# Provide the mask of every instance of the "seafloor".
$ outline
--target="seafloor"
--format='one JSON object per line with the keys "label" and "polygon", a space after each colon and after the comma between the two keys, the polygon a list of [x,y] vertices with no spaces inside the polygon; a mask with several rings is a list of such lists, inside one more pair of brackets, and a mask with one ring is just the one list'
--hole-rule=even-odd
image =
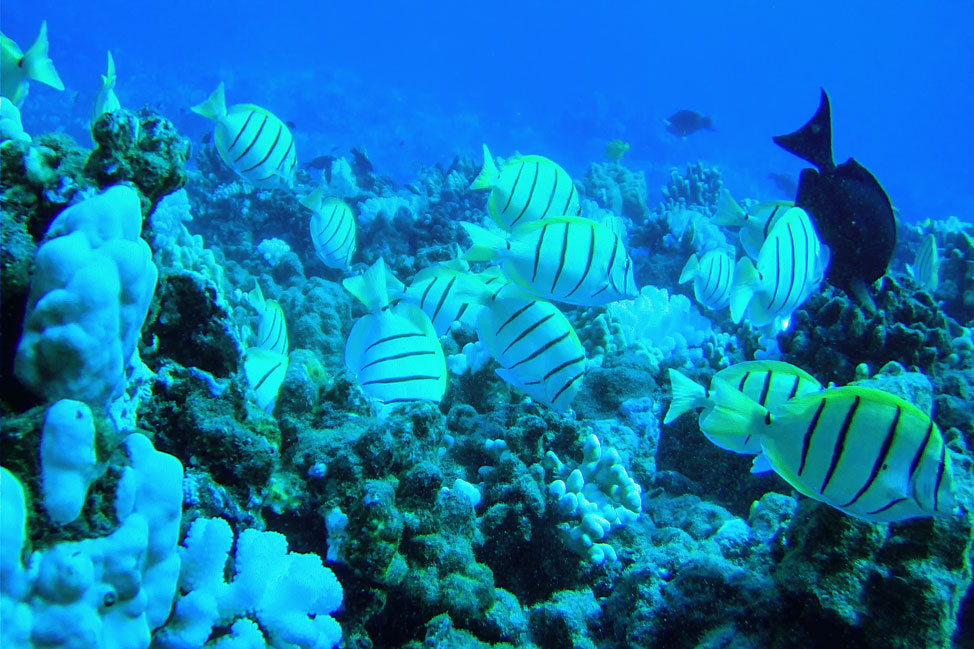
{"label": "seafloor", "polygon": [[[624,218],[642,296],[624,307],[566,308],[591,364],[571,412],[558,415],[498,379],[493,364],[451,376],[442,403],[408,406],[382,419],[344,368],[345,338],[364,308],[342,289],[342,274],[319,263],[308,234],[309,213],[288,190],[254,190],[225,167],[212,145],[189,144],[162,115],[147,110],[106,114],[96,123],[94,151],[58,133],[2,143],[2,423],[0,462],[23,486],[23,528],[14,488],[3,482],[3,644],[72,647],[331,646],[325,619],[331,611],[347,647],[438,647],[897,648],[974,647],[970,598],[972,529],[970,448],[974,448],[974,227],[966,216],[916,225],[900,223],[898,254],[875,290],[878,312],[869,314],[841,293],[824,286],[799,309],[777,341],[694,304],[690,286],[677,284],[680,269],[706,231],[722,184],[720,171],[691,162],[662,188],[648,188],[644,176],[619,162],[594,162],[577,184],[587,210],[607,209]],[[950,448],[963,515],[873,525],[797,494],[775,474],[750,475],[750,458],[720,450],[701,436],[694,415],[662,426],[672,367],[702,382],[720,368],[758,356],[790,361],[827,383],[865,382],[901,394],[933,414]],[[93,410],[96,434],[88,489],[70,523],[47,508],[47,477],[41,475],[42,433],[51,396],[31,392],[13,376],[13,359],[22,334],[35,257],[51,221],[64,209],[118,182],[134,184],[141,202],[142,232],[159,275],[137,346],[144,368],[127,370],[123,404]],[[428,168],[404,188],[380,174],[359,153],[331,183],[359,217],[355,274],[381,257],[400,280],[455,254],[454,243],[467,241],[458,222],[484,220],[486,194],[468,189],[480,167],[470,156]],[[596,473],[597,448],[641,488],[641,513],[623,518],[602,541],[618,556],[600,562],[579,551],[571,531],[580,524],[548,487],[578,466]],[[245,297],[256,283],[284,308],[293,351],[273,412],[259,410],[242,371],[248,332],[257,325]],[[936,292],[921,290],[904,271],[925,234],[932,232],[944,259]],[[149,523],[139,550],[122,544],[123,501],[133,475],[140,476],[132,510]],[[181,503],[166,502],[150,468],[167,453],[181,464]],[[444,352],[456,359],[477,334],[462,325],[443,338]],[[296,191],[307,194],[319,180],[301,170]],[[66,446],[59,447],[63,464],[83,462]],[[244,535],[245,530],[277,531],[281,536]],[[230,524],[194,525],[209,518]]]}

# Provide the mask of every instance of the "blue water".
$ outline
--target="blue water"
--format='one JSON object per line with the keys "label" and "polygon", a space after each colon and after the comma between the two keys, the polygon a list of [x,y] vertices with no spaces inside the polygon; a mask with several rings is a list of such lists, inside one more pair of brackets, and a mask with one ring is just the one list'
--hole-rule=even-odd
{"label": "blue water", "polygon": [[[769,137],[796,129],[816,110],[819,85],[831,93],[836,161],[853,155],[879,178],[907,221],[974,212],[972,176],[974,80],[974,2],[953,0],[925,5],[830,0],[801,4],[786,2],[605,3],[602,9],[589,2],[529,3],[502,0],[490,3],[148,2],[7,1],[2,8],[2,31],[26,48],[43,18],[48,20],[52,57],[68,89],[63,94],[33,83],[23,119],[28,133],[60,128],[86,142],[88,116],[110,48],[118,70],[117,95],[126,108],[153,104],[196,140],[213,125],[186,110],[224,80],[229,103],[254,102],[295,123],[299,160],[365,146],[378,172],[405,182],[414,179],[421,165],[448,164],[456,154],[480,158],[480,142],[487,141],[495,154],[541,153],[558,161],[579,178],[614,137],[631,142],[626,166],[646,171],[652,202],[670,167],[699,159],[720,167],[734,195],[761,199],[779,197],[768,172],[797,173],[805,164],[776,147]],[[664,131],[663,118],[683,107],[713,116],[716,129],[681,140]]]}

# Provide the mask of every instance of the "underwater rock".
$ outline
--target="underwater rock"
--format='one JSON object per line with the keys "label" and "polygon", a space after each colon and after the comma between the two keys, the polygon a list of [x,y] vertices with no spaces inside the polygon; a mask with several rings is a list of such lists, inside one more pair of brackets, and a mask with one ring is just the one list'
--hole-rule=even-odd
{"label": "underwater rock", "polygon": [[633,172],[618,163],[592,163],[580,185],[583,194],[596,200],[600,206],[610,210],[616,215],[625,217],[635,223],[643,223],[648,219],[650,212],[647,203],[647,187],[644,171]]}
{"label": "underwater rock", "polygon": [[660,213],[665,213],[676,210],[694,209],[706,215],[713,214],[716,210],[722,184],[721,173],[715,168],[704,167],[702,162],[688,164],[685,173],[681,174],[678,168],[670,168],[670,180],[660,189],[664,199],[660,206]]}
{"label": "underwater rock", "polygon": [[102,187],[127,180],[137,187],[141,195],[143,215],[148,215],[163,196],[183,186],[186,180],[185,167],[190,151],[190,142],[180,135],[169,120],[149,109],[144,108],[135,114],[123,109],[101,115],[92,126],[92,135],[97,145],[85,164],[85,171]]}

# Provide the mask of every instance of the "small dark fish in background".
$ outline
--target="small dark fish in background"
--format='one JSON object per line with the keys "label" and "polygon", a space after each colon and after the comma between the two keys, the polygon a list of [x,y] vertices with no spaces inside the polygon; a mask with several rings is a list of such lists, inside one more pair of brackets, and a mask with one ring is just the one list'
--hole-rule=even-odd
{"label": "small dark fish in background", "polygon": [[686,137],[701,130],[715,130],[711,118],[691,110],[679,110],[664,121],[666,130],[671,133],[679,137]]}
{"label": "small dark fish in background", "polygon": [[293,130],[294,129],[297,127],[293,121],[286,121],[285,123],[288,128]]}
{"label": "small dark fish in background", "polygon": [[797,194],[798,185],[791,175],[773,172],[770,172],[767,177],[772,180],[777,188],[781,191],[783,195],[792,198]]}
{"label": "small dark fish in background", "polygon": [[363,174],[369,174],[373,172],[373,166],[364,147],[361,149],[355,148],[349,149],[353,157],[352,168],[356,175]]}
{"label": "small dark fish in background", "polygon": [[821,239],[831,250],[831,259],[825,278],[829,283],[856,297],[869,310],[876,311],[867,287],[886,273],[896,242],[896,219],[888,195],[873,175],[852,158],[836,167],[833,159],[830,105],[826,92],[821,88],[820,104],[814,116],[800,129],[788,135],[772,137],[773,141],[787,151],[813,164],[817,169],[805,168],[800,175],[795,203],[809,213]]}
{"label": "small dark fish in background", "polygon": [[208,131],[203,134],[201,138],[201,142],[205,145],[205,144],[209,144],[212,140],[212,131]]}
{"label": "small dark fish in background", "polygon": [[303,168],[320,169],[330,169],[332,162],[336,159],[334,156],[326,155],[316,157],[310,161],[303,164]]}

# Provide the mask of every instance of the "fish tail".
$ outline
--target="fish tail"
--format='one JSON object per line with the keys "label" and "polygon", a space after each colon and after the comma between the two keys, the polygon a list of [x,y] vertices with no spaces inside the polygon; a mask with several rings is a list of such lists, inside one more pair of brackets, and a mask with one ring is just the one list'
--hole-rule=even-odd
{"label": "fish tail", "polygon": [[730,299],[730,314],[733,322],[739,323],[759,284],[760,275],[749,258],[744,257],[736,264]]}
{"label": "fish tail", "polygon": [[489,189],[494,185],[499,175],[497,168],[485,142],[483,145],[484,163],[481,171],[470,186],[471,189]]}
{"label": "fish tail", "polygon": [[[380,257],[366,272],[358,276],[347,278],[342,282],[344,288],[367,307],[372,312],[378,311],[389,303],[389,280],[391,273],[387,270],[384,260]],[[398,287],[392,286],[394,291]]]}
{"label": "fish tail", "polygon": [[811,119],[803,126],[795,132],[785,135],[772,137],[773,141],[787,151],[813,164],[821,171],[825,172],[833,170],[835,166],[832,149],[831,120],[829,99],[823,88],[821,91],[819,107]]}
{"label": "fish tail", "polygon": [[49,57],[49,43],[47,33],[46,21],[43,21],[38,35],[34,42],[25,53],[21,64],[27,77],[50,86],[58,90],[64,90],[64,86],[54,66],[53,62]]}
{"label": "fish tail", "polygon": [[192,111],[210,119],[219,120],[227,114],[227,110],[225,98],[225,91],[223,82],[222,81],[209,97],[203,102],[195,106],[191,107]]}
{"label": "fish tail", "polygon": [[691,280],[695,277],[699,269],[699,260],[696,254],[692,254],[681,272],[678,283],[682,284]]}
{"label": "fish tail", "polygon": [[319,208],[325,196],[325,193],[327,189],[326,182],[322,178],[322,182],[309,194],[301,199],[300,202],[303,206],[314,212]]}
{"label": "fish tail", "polygon": [[672,398],[670,405],[664,416],[663,424],[668,424],[694,408],[706,405],[707,391],[703,386],[693,381],[677,370],[670,367],[669,374],[671,384]]}
{"label": "fish tail", "polygon": [[116,81],[116,73],[114,61],[110,51],[107,51],[107,66],[106,73],[103,77],[103,82],[106,88],[114,88]]}
{"label": "fish tail", "polygon": [[472,262],[483,261],[490,261],[499,257],[499,250],[506,247],[506,243],[503,238],[478,225],[467,222],[461,222],[460,224],[471,238],[473,244],[467,252],[464,258],[468,261]]}
{"label": "fish tail", "polygon": [[255,288],[250,291],[247,295],[248,301],[255,310],[259,313],[263,313],[266,307],[265,299],[258,281],[255,284]]}
{"label": "fish tail", "polygon": [[722,189],[720,193],[715,215],[712,219],[712,223],[716,225],[739,227],[744,225],[746,218],[746,213],[736,201],[728,190]]}
{"label": "fish tail", "polygon": [[723,380],[715,377],[711,386],[711,396],[715,406],[700,419],[700,428],[711,435],[745,436],[762,433],[771,418],[768,410]]}

